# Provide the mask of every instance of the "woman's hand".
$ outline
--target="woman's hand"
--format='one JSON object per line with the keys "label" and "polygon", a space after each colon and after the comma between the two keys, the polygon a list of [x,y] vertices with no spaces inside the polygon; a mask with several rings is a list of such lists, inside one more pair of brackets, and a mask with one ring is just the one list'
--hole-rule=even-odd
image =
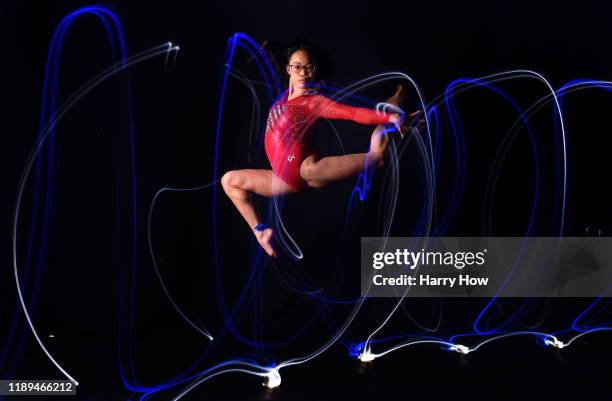
{"label": "woman's hand", "polygon": [[400,114],[396,113],[391,113],[389,119],[389,123],[392,123],[400,134],[400,135],[403,139],[404,134],[406,134],[402,131],[401,122],[402,124],[402,119]]}
{"label": "woman's hand", "polygon": [[402,138],[410,131],[413,130],[417,132],[417,133],[421,133],[425,131],[425,120],[422,116],[422,110],[418,110],[405,117],[407,118],[402,119],[400,114],[394,113],[390,114],[389,122],[395,125]]}
{"label": "woman's hand", "polygon": [[410,119],[411,117],[413,121],[411,125],[413,125],[416,130],[420,133],[424,133],[426,130],[426,121],[423,115],[423,110],[418,110],[411,114],[410,115]]}
{"label": "woman's hand", "polygon": [[389,119],[389,123],[391,123],[397,126],[399,126],[401,122],[401,118],[400,114],[396,113],[391,113]]}

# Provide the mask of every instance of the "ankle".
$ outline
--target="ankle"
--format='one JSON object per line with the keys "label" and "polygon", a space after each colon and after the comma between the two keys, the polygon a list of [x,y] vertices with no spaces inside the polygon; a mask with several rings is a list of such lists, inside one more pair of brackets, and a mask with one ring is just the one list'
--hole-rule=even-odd
{"label": "ankle", "polygon": [[379,167],[384,165],[385,159],[384,151],[370,151],[368,155],[368,164],[372,166],[377,166]]}

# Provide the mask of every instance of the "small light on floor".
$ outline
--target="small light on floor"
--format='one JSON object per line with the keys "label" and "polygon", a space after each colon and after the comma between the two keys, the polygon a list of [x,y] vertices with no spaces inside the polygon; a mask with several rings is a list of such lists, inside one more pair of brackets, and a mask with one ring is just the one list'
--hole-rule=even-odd
{"label": "small light on floor", "polygon": [[470,349],[466,346],[458,344],[454,344],[456,345],[452,345],[449,349],[452,351],[454,351],[466,355],[464,354],[468,354],[470,351]]}
{"label": "small light on floor", "polygon": [[281,382],[281,378],[280,374],[277,369],[270,369],[265,375],[267,379],[265,383],[262,384],[265,386],[271,389],[280,386]]}
{"label": "small light on floor", "polygon": [[362,362],[369,362],[373,361],[376,357],[373,353],[372,354],[368,348],[364,348],[364,349],[359,356],[359,360]]}
{"label": "small light on floor", "polygon": [[567,345],[562,342],[555,337],[554,336],[550,336],[550,337],[544,340],[544,344],[552,346],[556,348],[561,349],[565,347]]}

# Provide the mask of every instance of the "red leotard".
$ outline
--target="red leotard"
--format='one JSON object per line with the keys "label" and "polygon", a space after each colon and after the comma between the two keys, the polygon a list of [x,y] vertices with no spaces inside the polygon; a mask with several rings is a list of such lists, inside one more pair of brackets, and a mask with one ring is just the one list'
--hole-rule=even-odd
{"label": "red leotard", "polygon": [[364,125],[375,125],[388,123],[390,115],[366,108],[354,107],[336,102],[324,96],[314,93],[301,95],[291,100],[287,100],[287,92],[283,97],[272,106],[268,118],[265,136],[265,145],[266,153],[275,174],[297,190],[303,190],[309,187],[300,174],[300,166],[303,160],[314,153],[308,145],[308,138],[315,121],[319,118],[351,120]]}

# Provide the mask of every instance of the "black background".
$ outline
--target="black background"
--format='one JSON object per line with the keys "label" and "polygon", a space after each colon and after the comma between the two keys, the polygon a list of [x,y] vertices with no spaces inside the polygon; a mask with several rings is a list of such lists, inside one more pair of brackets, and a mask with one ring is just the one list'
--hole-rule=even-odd
{"label": "black background", "polygon": [[[605,2],[480,1],[472,2],[212,2],[112,2],[122,19],[130,54],[170,41],[181,46],[174,65],[165,67],[163,56],[138,65],[130,71],[136,141],[138,226],[137,299],[134,339],[137,374],[145,384],[161,382],[190,364],[208,345],[177,317],[162,294],[147,251],[146,218],[151,197],[163,186],[193,187],[213,181],[214,134],[227,39],[235,32],[245,32],[257,41],[305,38],[324,48],[335,60],[334,85],[341,87],[379,72],[401,70],[412,76],[428,100],[436,98],[455,79],[525,68],[544,74],[555,88],[576,78],[610,79],[611,7]],[[117,333],[125,319],[125,283],[129,283],[129,170],[125,80],[123,76],[109,80],[77,104],[58,128],[58,159],[52,228],[35,321],[50,350],[81,382],[79,399],[136,399],[122,387],[118,372]],[[520,399],[585,397],[602,400],[610,395],[609,336],[605,332],[589,335],[562,352],[541,347],[530,337],[501,340],[465,357],[426,346],[404,349],[363,367],[338,345],[308,364],[283,370],[283,385],[274,392],[262,390],[257,377],[232,374],[205,383],[184,399],[425,399],[466,398]],[[46,56],[53,30],[66,14],[89,3],[8,1],[0,7],[2,55],[0,86],[3,173],[0,336],[3,345],[12,320],[24,338],[22,353],[13,338],[6,363],[0,367],[1,378],[61,378],[35,342],[16,306],[10,246],[14,200],[23,166],[36,139]],[[286,222],[307,255],[301,265],[273,266],[264,261],[263,298],[267,308],[259,323],[266,340],[280,340],[318,316],[316,305],[285,289],[270,269],[282,267],[309,272],[323,289],[335,282],[331,271],[341,271],[345,279],[341,295],[355,295],[359,235],[380,235],[378,199],[385,193],[377,182],[365,203],[357,205],[348,239],[338,242],[352,181],[332,187],[288,197],[285,211]],[[447,235],[525,235],[533,186],[532,160],[526,139],[518,139],[503,169],[492,220],[483,218],[484,184],[503,135],[515,117],[498,97],[480,89],[456,99],[465,129],[469,173],[463,200],[449,227]],[[153,232],[160,269],[180,304],[214,331],[221,324],[212,282],[212,188],[192,194],[163,196],[156,211]],[[568,193],[565,235],[608,235],[611,219],[607,189],[610,96],[602,90],[587,90],[568,97],[565,104],[568,135]],[[59,82],[59,102],[112,62],[103,29],[90,16],[77,21],[65,43]],[[230,300],[237,294],[256,248],[245,225],[222,192],[217,194],[217,229],[223,281]],[[267,167],[263,150],[246,146],[251,104],[247,92],[234,82],[228,87],[218,172],[236,168]],[[423,196],[418,157],[413,141],[406,149],[399,202],[392,235],[413,235],[414,218]],[[536,303],[545,316],[540,331],[565,329],[591,300],[578,299]],[[468,331],[484,300],[447,301],[439,336]],[[277,361],[305,353],[321,345],[330,332],[320,320],[293,343],[269,351]],[[550,181],[545,180],[533,235],[559,235]],[[393,304],[388,300],[371,302],[347,337],[359,341]],[[339,123],[348,152],[365,150],[371,128]],[[526,104],[547,93],[542,84],[521,79],[503,85]],[[545,160],[551,160],[552,110],[533,122]],[[254,352],[229,340],[197,366],[201,370],[221,360]],[[441,208],[449,197],[454,162],[446,146],[441,164]],[[428,300],[408,300],[410,313],[427,317],[436,304]],[[401,315],[392,321],[385,335],[418,331]],[[393,93],[389,81],[361,93],[376,102]],[[234,64],[255,80],[259,78],[243,53]],[[321,131],[318,140],[324,153],[337,153],[339,148]],[[346,317],[348,309],[335,308],[331,314],[338,325]],[[250,332],[253,318],[249,314],[240,322],[240,331]],[[118,169],[120,196],[116,196],[114,168]],[[120,238],[115,223],[117,208],[122,225]],[[152,399],[170,399],[172,390]],[[526,322],[538,322],[540,317],[527,315]],[[445,138],[450,138],[448,126],[441,127]],[[270,104],[262,103],[263,118]]]}

